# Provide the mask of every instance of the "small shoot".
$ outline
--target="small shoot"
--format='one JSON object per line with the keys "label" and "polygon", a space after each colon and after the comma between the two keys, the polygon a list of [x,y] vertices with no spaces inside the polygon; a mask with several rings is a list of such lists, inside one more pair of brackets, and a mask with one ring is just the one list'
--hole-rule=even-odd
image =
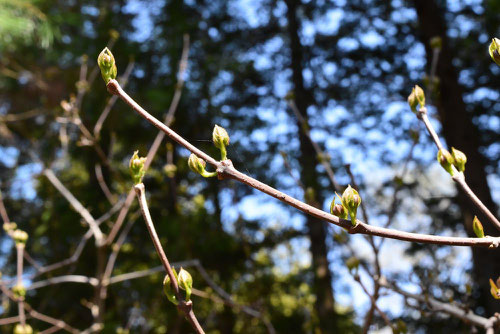
{"label": "small shoot", "polygon": [[106,84],[111,80],[116,78],[117,74],[117,69],[114,56],[106,46],[99,55],[97,61],[99,68],[100,68],[102,77]]}
{"label": "small shoot", "polygon": [[137,185],[141,183],[143,178],[145,174],[145,163],[147,159],[144,157],[139,157],[138,152],[139,151],[135,151],[129,162],[129,168],[134,184]]}

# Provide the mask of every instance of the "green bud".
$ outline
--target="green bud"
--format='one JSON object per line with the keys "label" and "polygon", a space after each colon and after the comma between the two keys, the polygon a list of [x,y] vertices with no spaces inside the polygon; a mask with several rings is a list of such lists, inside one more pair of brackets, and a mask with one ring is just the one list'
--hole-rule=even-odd
{"label": "green bud", "polygon": [[415,94],[415,88],[413,88],[411,93],[408,97],[408,103],[412,111],[415,113],[417,112],[418,101]]}
{"label": "green bud", "polygon": [[117,75],[117,69],[114,57],[110,50],[106,46],[99,55],[97,60],[99,68],[100,68],[102,76],[106,84],[112,79],[115,79]]}
{"label": "green bud", "polygon": [[171,178],[174,177],[177,171],[177,166],[173,164],[166,164],[163,168],[164,171],[167,176],[167,177]]}
{"label": "green bud", "polygon": [[193,172],[197,173],[206,178],[216,176],[217,174],[216,172],[210,173],[205,170],[206,162],[202,159],[197,156],[193,153],[189,157],[188,161],[188,165]]}
{"label": "green bud", "polygon": [[490,56],[495,63],[500,66],[500,39],[496,38],[493,38],[491,43],[489,46],[489,52]]}
{"label": "green bud", "polygon": [[349,185],[348,186],[342,195],[341,199],[342,203],[342,205],[348,212],[350,216],[352,225],[354,226],[356,225],[356,221],[357,209],[361,203],[361,198],[356,190]]}
{"label": "green bud", "polygon": [[489,281],[491,289],[490,290],[492,296],[496,299],[500,299],[500,290],[492,279],[490,277]]}
{"label": "green bud", "polygon": [[436,36],[430,39],[430,45],[432,49],[436,49],[440,50],[442,47],[442,41],[441,37],[437,36]]}
{"label": "green bud", "polygon": [[135,185],[142,183],[142,180],[145,174],[145,172],[144,165],[146,161],[146,157],[139,157],[138,155],[138,151],[135,151],[129,162],[129,170]]}
{"label": "green bud", "polygon": [[423,89],[417,85],[415,85],[414,90],[415,95],[416,99],[420,105],[421,108],[425,107],[425,95]]}
{"label": "green bud", "polygon": [[333,215],[343,219],[347,219],[347,212],[344,207],[340,204],[336,204],[335,201],[335,195],[330,206],[330,213]]}
{"label": "green bud", "polygon": [[311,187],[307,187],[307,188],[304,194],[304,198],[306,202],[306,203],[310,204],[315,202],[316,194],[315,190]]}
{"label": "green bud", "polygon": [[437,158],[438,161],[445,170],[452,176],[454,175],[453,167],[452,166],[454,162],[453,156],[446,150],[442,149],[438,151]]}
{"label": "green bud", "polygon": [[178,283],[180,288],[186,291],[186,301],[189,301],[192,291],[193,280],[192,277],[189,272],[185,270],[181,267],[181,268],[178,274]]}
{"label": "green bud", "polygon": [[[164,279],[163,284],[163,289],[164,293],[167,297],[167,299],[175,305],[178,305],[179,303],[175,294],[174,288],[172,286],[170,278],[168,274],[167,274]],[[176,277],[175,269],[172,270],[174,270],[174,274]]]}
{"label": "green bud", "polygon": [[451,153],[454,160],[453,164],[460,172],[464,172],[465,168],[465,165],[467,161],[467,159],[466,155],[462,152],[452,147],[452,149]]}
{"label": "green bud", "polygon": [[15,229],[10,235],[16,244],[17,245],[25,245],[28,238],[28,234],[26,232],[19,229]]}
{"label": "green bud", "polygon": [[15,297],[19,299],[20,298],[24,298],[26,294],[26,291],[24,286],[21,282],[20,284],[16,284],[16,285],[12,287],[12,291]]}
{"label": "green bud", "polygon": [[12,222],[8,223],[4,223],[3,226],[4,231],[9,234],[17,228],[17,224],[15,222]]}
{"label": "green bud", "polygon": [[23,325],[19,324],[16,324],[16,325],[13,332],[15,334],[32,334],[33,332],[33,330],[31,326],[27,324]]}
{"label": "green bud", "polygon": [[348,258],[345,263],[349,271],[357,270],[359,266],[360,262],[360,261],[357,257],[353,256],[349,258]]}
{"label": "green bud", "polygon": [[221,150],[221,160],[225,160],[227,159],[227,155],[226,146],[229,145],[230,139],[226,130],[223,128],[217,125],[215,125],[213,131],[212,137],[214,145]]}
{"label": "green bud", "polygon": [[477,217],[478,216],[474,216],[473,223],[473,228],[474,232],[478,238],[485,238],[483,226]]}

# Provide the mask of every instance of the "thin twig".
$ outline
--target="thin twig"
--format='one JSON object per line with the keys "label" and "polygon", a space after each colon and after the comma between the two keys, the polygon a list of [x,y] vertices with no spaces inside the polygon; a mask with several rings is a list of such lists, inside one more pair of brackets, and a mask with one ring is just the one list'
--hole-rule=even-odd
{"label": "thin twig", "polygon": [[144,184],[141,183],[134,186],[141,209],[141,211],[149,233],[155,247],[157,253],[170,279],[170,283],[179,302],[178,309],[185,313],[194,330],[198,333],[204,333],[204,331],[201,327],[193,311],[192,302],[190,301],[185,301],[181,296],[178,283],[168,259],[164,251],[151,218],[145,194]]}
{"label": "thin twig", "polygon": [[104,238],[102,233],[98,225],[95,220],[89,212],[58,179],[51,169],[45,169],[43,172],[44,174],[54,186],[66,199],[71,205],[82,217],[89,226],[96,240],[96,246],[99,246],[103,244]]}

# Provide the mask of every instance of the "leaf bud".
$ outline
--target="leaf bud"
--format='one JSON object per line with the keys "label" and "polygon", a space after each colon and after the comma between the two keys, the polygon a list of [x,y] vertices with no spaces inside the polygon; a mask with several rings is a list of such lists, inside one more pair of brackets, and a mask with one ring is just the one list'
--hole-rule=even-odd
{"label": "leaf bud", "polygon": [[175,305],[178,305],[179,303],[175,294],[174,288],[173,288],[171,283],[170,276],[167,274],[164,279],[163,284],[163,289],[164,293],[167,297],[167,299]]}
{"label": "leaf bud", "polygon": [[26,290],[22,283],[18,284],[16,284],[16,285],[12,287],[12,292],[16,298],[20,299],[25,297],[26,293]]}
{"label": "leaf bud", "polygon": [[145,174],[145,170],[144,166],[146,161],[146,157],[139,157],[138,152],[139,151],[135,151],[129,162],[129,167],[130,173],[133,179],[134,184],[138,184],[142,183],[142,180]]}
{"label": "leaf bud", "polygon": [[474,216],[473,223],[473,228],[474,232],[478,238],[485,238],[483,226],[477,217],[478,216]]}
{"label": "leaf bud", "polygon": [[163,168],[164,171],[167,176],[167,177],[171,178],[174,177],[177,171],[177,166],[174,164],[166,164]]}
{"label": "leaf bud", "polygon": [[353,256],[352,256],[348,258],[345,263],[349,271],[357,270],[359,266],[360,262],[360,261],[357,257]]}
{"label": "leaf bud", "polygon": [[335,195],[330,206],[330,213],[333,215],[343,219],[347,219],[347,212],[344,207],[340,204],[336,204],[335,201]]}
{"label": "leaf bud", "polygon": [[408,103],[412,111],[415,113],[417,112],[418,101],[416,98],[415,92],[415,88],[413,88],[412,91],[408,97]]}
{"label": "leaf bud", "polygon": [[15,222],[12,222],[8,223],[4,223],[3,226],[4,231],[9,234],[17,228],[17,224]]}
{"label": "leaf bud", "polygon": [[97,62],[99,67],[101,71],[101,74],[106,84],[112,79],[115,79],[117,74],[117,69],[114,57],[110,50],[106,46],[101,52],[98,57]]}
{"label": "leaf bud", "polygon": [[452,166],[454,161],[453,157],[447,150],[443,149],[442,149],[438,151],[437,158],[438,161],[445,170],[452,176],[454,175],[453,167]]}
{"label": "leaf bud", "polygon": [[206,162],[202,159],[197,156],[193,153],[189,157],[188,161],[188,165],[192,171],[199,174],[204,177],[211,177],[216,176],[217,172],[210,173],[205,170]]}
{"label": "leaf bud", "polygon": [[489,281],[491,289],[490,290],[492,296],[496,299],[500,299],[500,290],[492,279],[490,277]]}
{"label": "leaf bud", "polygon": [[226,146],[229,145],[230,139],[226,130],[223,128],[217,125],[215,125],[213,131],[212,137],[214,145],[221,150],[221,160],[226,160],[227,158]]}
{"label": "leaf bud", "polygon": [[425,95],[423,89],[417,85],[415,85],[414,90],[416,99],[420,105],[421,108],[425,107]]}
{"label": "leaf bud", "polygon": [[440,50],[442,47],[442,40],[440,36],[435,36],[430,39],[430,45],[432,49],[435,49]]}
{"label": "leaf bud", "polygon": [[186,301],[189,301],[192,291],[193,280],[192,277],[189,272],[184,269],[183,270],[182,266],[178,274],[178,283],[180,288],[186,291]]}
{"label": "leaf bud", "polygon": [[361,203],[361,198],[356,190],[349,185],[343,193],[341,198],[342,204],[342,205],[348,212],[350,216],[352,225],[355,226],[356,224],[356,219],[357,209]]}
{"label": "leaf bud", "polygon": [[454,161],[453,163],[456,168],[461,172],[464,172],[465,170],[465,165],[467,161],[467,159],[466,155],[462,152],[452,147],[452,149],[451,153]]}
{"label": "leaf bud", "polygon": [[495,63],[500,66],[500,39],[496,38],[493,38],[491,43],[489,46],[489,52],[490,56]]}
{"label": "leaf bud", "polygon": [[16,325],[13,332],[15,334],[32,334],[33,332],[33,330],[31,326],[27,324],[23,325],[19,323],[20,324],[16,324]]}
{"label": "leaf bud", "polygon": [[19,229],[15,229],[10,235],[16,244],[17,245],[25,245],[26,242],[28,238],[28,234],[26,232]]}

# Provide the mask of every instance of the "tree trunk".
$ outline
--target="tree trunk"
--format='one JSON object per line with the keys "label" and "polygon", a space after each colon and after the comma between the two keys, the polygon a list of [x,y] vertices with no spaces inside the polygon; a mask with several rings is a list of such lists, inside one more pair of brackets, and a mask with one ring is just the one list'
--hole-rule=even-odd
{"label": "tree trunk", "polygon": [[[446,24],[442,10],[434,0],[415,0],[414,4],[418,14],[420,40],[425,44],[428,63],[430,65],[433,52],[429,45],[429,40],[436,35],[442,38],[442,47],[439,57],[436,74],[440,80],[439,87],[440,94],[436,103],[438,113],[442,126],[442,133],[449,147],[454,147],[464,152],[468,159],[465,173],[466,179],[470,187],[486,206],[496,215],[498,209],[492,199],[485,169],[485,159],[479,151],[478,131],[466,109],[462,96],[463,91],[458,81],[458,76],[452,62],[454,53],[448,42]],[[481,292],[481,296],[478,300],[478,306],[484,307],[487,315],[491,315],[495,312],[500,312],[500,304],[490,296],[488,278],[496,279],[500,273],[500,251],[473,247],[472,252],[473,256],[475,281]],[[475,236],[472,229],[472,221],[476,214],[483,224],[486,234],[498,236],[498,232],[493,226],[474,206],[459,189],[458,201],[463,215],[463,220],[467,231],[470,236]]]}
{"label": "tree trunk", "polygon": [[[319,321],[321,332],[326,333],[331,333],[335,331],[336,327],[336,316],[334,308],[334,296],[332,286],[332,277],[328,265],[326,239],[326,226],[322,221],[310,216],[306,216],[306,222],[308,229],[308,234],[310,241],[310,250],[312,257],[312,267],[314,275],[314,280],[312,289],[316,297],[315,310]],[[286,0],[288,25],[288,29],[291,57],[292,76],[294,88],[294,101],[303,118],[307,121],[307,108],[311,105],[310,96],[304,88],[303,70],[302,47],[298,33],[299,29],[299,24],[296,15],[298,0]],[[314,202],[316,207],[320,207],[323,201],[319,192],[320,187],[316,170],[317,161],[315,151],[311,143],[302,130],[303,127],[299,119],[297,125],[299,130],[300,150],[299,162],[301,166],[301,179],[305,187],[316,190]]]}

